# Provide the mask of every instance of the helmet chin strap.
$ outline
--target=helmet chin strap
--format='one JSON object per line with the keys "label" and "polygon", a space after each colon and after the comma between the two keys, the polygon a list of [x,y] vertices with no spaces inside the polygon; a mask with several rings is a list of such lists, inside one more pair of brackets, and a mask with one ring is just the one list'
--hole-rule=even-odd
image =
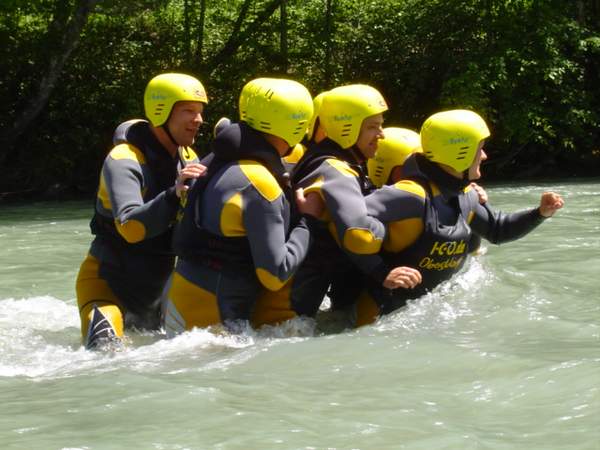
{"label": "helmet chin strap", "polygon": [[358,163],[363,163],[367,159],[356,145],[355,143],[349,150]]}
{"label": "helmet chin strap", "polygon": [[167,135],[173,144],[177,147],[179,147],[179,145],[175,140],[170,131],[168,125],[168,119],[161,127],[164,129]]}

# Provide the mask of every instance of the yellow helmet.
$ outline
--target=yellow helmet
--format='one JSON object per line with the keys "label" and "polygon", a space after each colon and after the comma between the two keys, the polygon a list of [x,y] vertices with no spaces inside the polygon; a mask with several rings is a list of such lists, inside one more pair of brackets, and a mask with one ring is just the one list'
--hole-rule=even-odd
{"label": "yellow helmet", "polygon": [[373,158],[367,160],[368,175],[374,184],[378,187],[383,186],[387,182],[393,168],[397,166],[402,166],[409,155],[415,152],[421,152],[420,145],[420,137],[418,133],[409,129],[393,127],[383,129],[385,137],[378,142],[377,150]]}
{"label": "yellow helmet", "polygon": [[336,87],[328,92],[323,100],[319,114],[319,118],[328,138],[339,144],[342,148],[349,148],[357,142],[363,120],[371,116],[382,113],[389,108],[380,92],[371,86],[359,84]]}
{"label": "yellow helmet", "polygon": [[318,117],[322,104],[324,98],[328,91],[323,91],[313,98],[313,114],[308,125],[307,136],[308,139],[312,139],[314,137],[316,121]]}
{"label": "yellow helmet", "polygon": [[254,95],[260,88],[262,82],[268,82],[268,78],[257,78],[252,80],[251,80],[244,85],[240,93],[238,104],[239,108],[239,117],[240,121],[244,121],[245,119],[248,101],[251,96]]}
{"label": "yellow helmet", "polygon": [[245,122],[254,129],[277,136],[283,139],[292,147],[299,143],[306,133],[309,121],[313,113],[313,105],[312,98],[308,90],[301,84],[293,80],[269,78],[261,80],[257,85],[257,89],[249,95],[246,107]]}
{"label": "yellow helmet", "polygon": [[157,76],[150,80],[145,90],[144,97],[144,106],[146,116],[152,125],[156,127],[164,124],[168,119],[175,103],[181,101],[195,101],[204,103],[208,103],[206,92],[201,82],[192,76],[178,73],[165,73]]}
{"label": "yellow helmet", "polygon": [[467,170],[474,161],[479,144],[482,140],[490,136],[490,132],[484,120],[477,113],[467,110],[451,110],[434,114],[425,121],[421,129],[421,145],[425,156],[431,161],[447,165],[459,172]]}

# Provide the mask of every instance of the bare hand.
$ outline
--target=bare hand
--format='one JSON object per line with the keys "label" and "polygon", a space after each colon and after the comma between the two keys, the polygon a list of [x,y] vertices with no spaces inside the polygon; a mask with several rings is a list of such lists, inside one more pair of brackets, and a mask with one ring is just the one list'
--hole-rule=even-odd
{"label": "bare hand", "polygon": [[487,203],[488,199],[488,197],[487,193],[481,186],[476,183],[472,182],[470,185],[472,189],[473,189],[477,192],[479,199],[479,204],[483,204]]}
{"label": "bare hand", "polygon": [[204,165],[197,163],[191,163],[183,167],[179,173],[175,184],[176,192],[177,197],[181,198],[181,193],[186,191],[190,188],[186,184],[186,180],[199,178],[205,174],[207,169]]}
{"label": "bare hand", "polygon": [[413,268],[406,266],[400,266],[391,270],[384,281],[383,286],[388,289],[405,288],[413,288],[422,282],[422,277],[419,271]]}
{"label": "bare hand", "polygon": [[304,195],[304,191],[302,188],[298,188],[295,192],[296,196],[296,202],[299,211],[303,214],[308,214],[317,218],[321,217],[323,213],[325,207],[324,202],[320,196],[316,192],[312,192],[305,196]]}
{"label": "bare hand", "polygon": [[556,193],[552,192],[544,192],[541,197],[539,209],[539,213],[544,217],[549,217],[553,216],[556,211],[564,206],[564,201],[560,195]]}

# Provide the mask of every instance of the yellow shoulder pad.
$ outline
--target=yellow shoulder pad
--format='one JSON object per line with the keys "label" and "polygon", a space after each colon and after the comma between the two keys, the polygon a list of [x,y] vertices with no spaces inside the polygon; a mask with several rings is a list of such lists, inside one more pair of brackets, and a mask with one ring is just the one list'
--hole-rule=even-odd
{"label": "yellow shoulder pad", "polygon": [[263,197],[270,202],[276,199],[282,192],[281,188],[272,174],[267,168],[255,161],[249,160],[240,160],[238,164],[244,174]]}
{"label": "yellow shoulder pad", "polygon": [[114,147],[109,154],[110,157],[115,160],[130,159],[138,162],[141,164],[145,164],[146,162],[144,154],[136,147],[130,144],[126,143],[122,143]]}
{"label": "yellow shoulder pad", "polygon": [[360,175],[356,171],[350,168],[346,162],[333,158],[331,158],[326,160],[327,163],[339,171],[339,172],[348,177],[357,177]]}
{"label": "yellow shoulder pad", "polygon": [[301,144],[297,144],[290,153],[290,154],[283,158],[286,163],[294,164],[297,163],[304,154],[306,152],[306,148]]}
{"label": "yellow shoulder pad", "polygon": [[400,180],[393,185],[397,189],[412,193],[422,198],[426,198],[426,193],[424,188],[418,183],[414,181],[410,180]]}

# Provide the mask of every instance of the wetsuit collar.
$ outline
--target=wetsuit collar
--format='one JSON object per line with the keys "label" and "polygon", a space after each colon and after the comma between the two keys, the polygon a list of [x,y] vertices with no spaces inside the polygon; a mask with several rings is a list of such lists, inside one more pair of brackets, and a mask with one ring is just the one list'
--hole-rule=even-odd
{"label": "wetsuit collar", "polygon": [[289,181],[289,177],[282,162],[281,157],[277,151],[264,137],[261,133],[244,123],[233,123],[221,131],[214,140],[212,148],[216,157],[224,161],[231,161],[243,159],[251,159],[258,160],[266,165],[280,183],[287,184]]}
{"label": "wetsuit collar", "polygon": [[158,181],[157,181],[162,190],[172,186],[173,182],[177,176],[177,164],[178,160],[177,156],[173,157],[161,143],[152,131],[148,122],[144,121],[140,121],[132,124],[123,133],[125,140],[136,147],[143,152],[146,158],[146,162],[153,172]]}
{"label": "wetsuit collar", "polygon": [[349,149],[348,149],[350,154],[352,155],[355,160],[356,164],[362,164],[366,162],[366,159],[362,153],[359,148],[354,145]]}
{"label": "wetsuit collar", "polygon": [[438,186],[443,196],[447,199],[454,197],[464,190],[465,187],[469,185],[469,181],[465,178],[461,179],[454,177],[443,170],[436,164],[431,162],[427,158],[420,154],[415,154],[414,156],[417,167],[427,178]]}

